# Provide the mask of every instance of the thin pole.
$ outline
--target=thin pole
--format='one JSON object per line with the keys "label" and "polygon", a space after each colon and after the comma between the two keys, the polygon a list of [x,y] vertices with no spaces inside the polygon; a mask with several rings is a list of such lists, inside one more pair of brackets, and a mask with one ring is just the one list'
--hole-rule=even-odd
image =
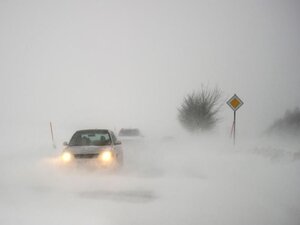
{"label": "thin pole", "polygon": [[234,118],[233,127],[234,125],[233,130],[233,138],[234,144],[235,146],[236,140],[236,111],[234,111]]}
{"label": "thin pole", "polygon": [[51,135],[53,147],[55,148],[54,137],[52,125],[52,122],[50,122],[50,125]]}

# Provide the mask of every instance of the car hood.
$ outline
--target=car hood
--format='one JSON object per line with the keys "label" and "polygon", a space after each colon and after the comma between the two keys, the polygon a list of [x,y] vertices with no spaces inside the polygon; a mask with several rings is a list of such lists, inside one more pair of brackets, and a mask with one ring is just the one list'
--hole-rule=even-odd
{"label": "car hood", "polygon": [[67,151],[72,153],[73,154],[96,154],[104,150],[111,149],[111,146],[109,145],[107,146],[70,146],[65,148],[64,151]]}

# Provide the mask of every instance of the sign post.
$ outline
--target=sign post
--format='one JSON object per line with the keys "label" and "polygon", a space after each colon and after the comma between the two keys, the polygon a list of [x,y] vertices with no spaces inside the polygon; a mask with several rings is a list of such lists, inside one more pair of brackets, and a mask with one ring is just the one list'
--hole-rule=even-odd
{"label": "sign post", "polygon": [[227,101],[227,103],[229,106],[234,112],[234,118],[232,127],[231,132],[231,136],[233,136],[233,141],[235,146],[236,138],[236,111],[244,104],[242,100],[235,94]]}

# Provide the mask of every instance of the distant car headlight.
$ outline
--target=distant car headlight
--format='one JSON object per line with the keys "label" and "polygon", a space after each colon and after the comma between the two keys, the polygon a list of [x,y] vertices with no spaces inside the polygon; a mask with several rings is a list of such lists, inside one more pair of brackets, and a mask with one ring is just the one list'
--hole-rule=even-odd
{"label": "distant car headlight", "polygon": [[72,155],[70,152],[64,152],[62,155],[62,159],[64,162],[68,162],[71,161],[73,156]]}
{"label": "distant car headlight", "polygon": [[111,151],[107,150],[103,151],[100,155],[100,159],[105,162],[108,162],[112,160],[113,159],[113,155]]}

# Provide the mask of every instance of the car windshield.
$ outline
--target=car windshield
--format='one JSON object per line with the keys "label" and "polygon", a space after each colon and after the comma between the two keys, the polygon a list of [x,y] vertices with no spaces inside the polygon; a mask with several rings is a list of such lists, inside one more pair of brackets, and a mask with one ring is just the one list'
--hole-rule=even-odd
{"label": "car windshield", "polygon": [[101,146],[110,145],[111,143],[111,139],[108,131],[106,130],[87,130],[85,131],[77,131],[72,137],[69,144],[71,146]]}
{"label": "car windshield", "polygon": [[141,134],[139,130],[140,129],[121,129],[119,133],[119,136],[140,136]]}

